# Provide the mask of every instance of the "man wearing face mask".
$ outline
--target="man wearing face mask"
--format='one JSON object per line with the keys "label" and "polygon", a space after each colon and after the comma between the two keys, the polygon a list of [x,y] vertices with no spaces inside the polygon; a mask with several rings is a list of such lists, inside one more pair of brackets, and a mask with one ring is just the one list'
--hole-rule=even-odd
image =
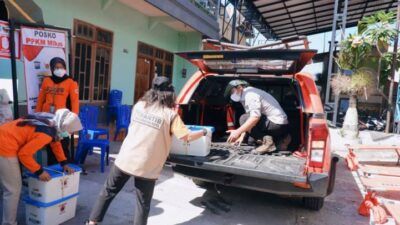
{"label": "man wearing face mask", "polygon": [[255,149],[255,154],[263,154],[274,151],[277,149],[274,142],[279,142],[279,150],[286,150],[291,138],[288,132],[288,121],[287,116],[277,101],[273,96],[262,90],[252,87],[244,80],[233,80],[228,83],[224,94],[227,99],[229,96],[232,101],[242,103],[246,113],[241,116],[240,121],[240,125],[239,129],[226,131],[231,134],[230,135],[227,142],[239,144],[243,141],[243,133],[248,132],[250,136],[260,143],[261,145]]}
{"label": "man wearing face mask", "polygon": [[57,160],[63,168],[65,172],[70,173],[75,172],[68,165],[59,140],[62,133],[71,133],[81,130],[82,126],[77,115],[71,112],[67,109],[59,109],[54,114],[46,113],[34,113],[22,118],[0,125],[0,189],[2,189],[3,201],[2,209],[3,213],[2,224],[6,224],[13,225],[17,224],[16,218],[19,199],[21,191],[22,183],[20,167],[20,163],[32,173],[38,176],[41,181],[49,181],[52,177],[34,160],[34,154],[46,145],[50,144],[52,150],[56,156]]}
{"label": "man wearing face mask", "polygon": [[[50,60],[50,68],[53,75],[44,79],[39,93],[36,109],[36,112],[45,112],[54,114],[56,110],[64,108],[68,108],[74,113],[78,115],[79,113],[79,92],[78,85],[66,72],[66,63],[62,58],[56,57]],[[69,162],[73,158],[70,154],[69,147],[70,140],[69,137],[66,137],[61,140],[64,152]],[[48,147],[48,165],[51,165],[57,163],[57,160],[52,152]]]}

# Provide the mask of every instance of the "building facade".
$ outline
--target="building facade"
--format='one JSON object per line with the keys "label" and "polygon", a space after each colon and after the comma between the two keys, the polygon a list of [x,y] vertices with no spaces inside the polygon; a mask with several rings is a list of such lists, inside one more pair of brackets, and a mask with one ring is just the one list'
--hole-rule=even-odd
{"label": "building facade", "polygon": [[[123,104],[132,105],[150,86],[152,78],[157,74],[171,77],[178,91],[196,69],[184,60],[172,54],[177,51],[200,50],[202,37],[218,38],[219,30],[216,13],[216,1],[162,0],[68,0],[29,0],[30,5],[25,3],[29,1],[4,0],[8,12],[4,12],[0,20],[4,20],[4,14],[11,18],[14,11],[29,22],[37,23],[37,17],[44,20],[44,24],[70,29],[72,35],[71,42],[71,51],[69,55],[72,66],[69,70],[70,74],[77,80],[80,87],[80,98],[82,103],[97,104],[107,104],[108,92],[112,89],[117,89],[123,91]],[[23,102],[26,98],[24,73],[22,60],[17,60],[18,88],[19,101]],[[4,84],[11,79],[11,72],[10,59],[0,59],[0,81]],[[41,10],[34,13],[32,8]],[[19,108],[23,108],[22,102]]]}

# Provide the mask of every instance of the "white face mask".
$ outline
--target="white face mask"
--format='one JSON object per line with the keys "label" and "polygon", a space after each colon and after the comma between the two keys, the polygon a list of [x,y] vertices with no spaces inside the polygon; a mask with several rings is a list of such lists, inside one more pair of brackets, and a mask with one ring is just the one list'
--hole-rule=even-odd
{"label": "white face mask", "polygon": [[235,91],[230,97],[232,101],[236,102],[240,102],[241,98],[241,94],[239,94]]}
{"label": "white face mask", "polygon": [[58,77],[62,77],[66,74],[66,70],[64,69],[55,69],[53,73],[54,73],[54,75]]}

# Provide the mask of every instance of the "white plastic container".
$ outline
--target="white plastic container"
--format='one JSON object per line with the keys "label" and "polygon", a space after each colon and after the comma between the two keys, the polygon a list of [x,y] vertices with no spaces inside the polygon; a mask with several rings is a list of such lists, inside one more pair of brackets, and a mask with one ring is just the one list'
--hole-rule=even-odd
{"label": "white plastic container", "polygon": [[26,204],[26,225],[58,225],[62,223],[75,217],[77,202],[78,192],[76,194],[63,198],[53,202],[47,203],[38,202],[33,200],[29,198],[25,198],[24,200]]}
{"label": "white plastic container", "polygon": [[214,131],[214,127],[206,126],[197,126],[189,125],[188,128],[192,131],[202,130],[204,128],[208,130],[208,132],[207,136],[204,136],[192,142],[185,142],[181,140],[179,140],[175,137],[173,137],[172,145],[170,154],[171,153],[172,154],[182,155],[199,156],[203,157],[208,155],[210,153],[211,145],[212,134]]}
{"label": "white plastic container", "polygon": [[66,196],[70,196],[79,192],[79,183],[81,168],[75,165],[70,164],[68,165],[76,171],[76,172],[70,175],[63,173],[60,165],[54,165],[49,167],[45,167],[44,170],[49,173],[52,178],[49,182],[44,182],[39,180],[36,175],[32,174],[28,174],[28,184],[29,196],[32,200],[44,203],[48,203],[53,202],[57,200],[65,198]]}

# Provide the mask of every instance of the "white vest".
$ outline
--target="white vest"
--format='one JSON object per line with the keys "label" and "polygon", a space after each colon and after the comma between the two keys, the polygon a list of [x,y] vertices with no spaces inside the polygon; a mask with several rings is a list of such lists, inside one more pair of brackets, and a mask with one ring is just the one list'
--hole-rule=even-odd
{"label": "white vest", "polygon": [[159,107],[154,105],[146,107],[144,102],[138,102],[134,107],[132,111],[131,122],[129,127],[127,136],[122,145],[118,156],[115,162],[115,164],[118,168],[127,173],[132,175],[149,179],[157,179],[159,176],[170,151],[172,141],[171,124],[177,113],[171,109]]}

